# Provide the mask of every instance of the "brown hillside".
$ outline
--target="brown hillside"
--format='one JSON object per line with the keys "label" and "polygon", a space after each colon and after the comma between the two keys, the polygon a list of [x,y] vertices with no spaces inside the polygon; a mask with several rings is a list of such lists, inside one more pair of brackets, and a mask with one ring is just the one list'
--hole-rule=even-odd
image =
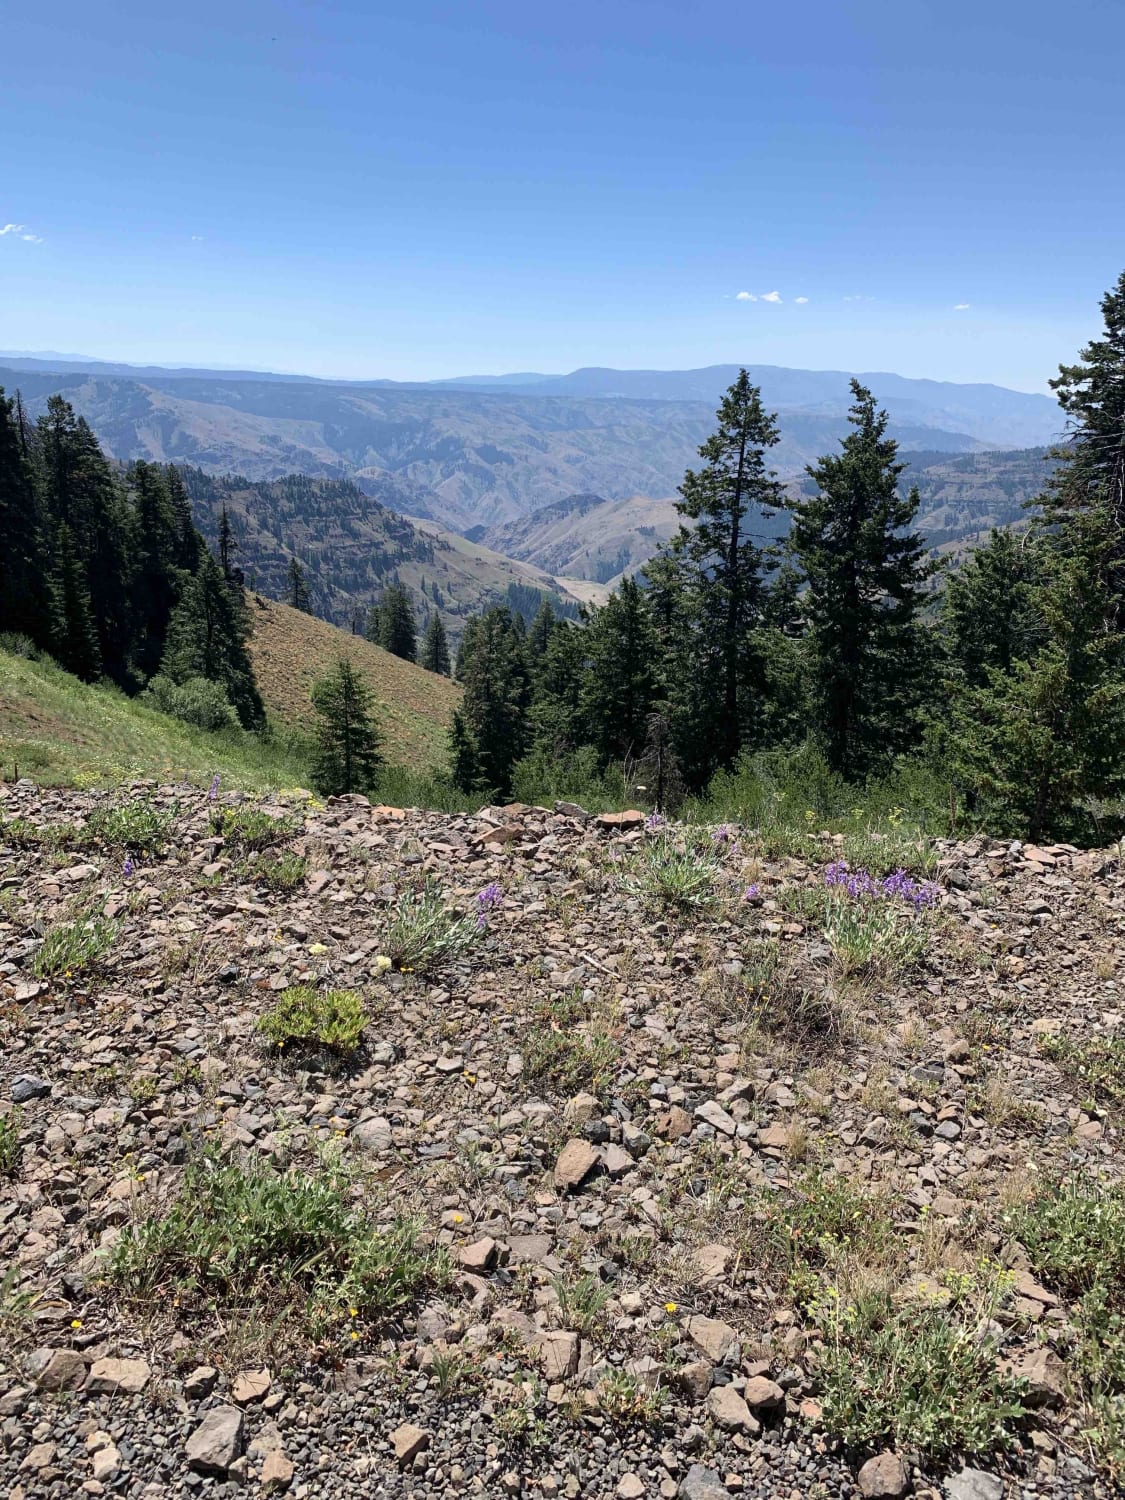
{"label": "brown hillside", "polygon": [[450,680],[426,671],[328,623],[252,593],[253,633],[250,646],[255,674],[268,712],[291,724],[307,724],[314,718],[310,697],[312,687],[344,655],[360,673],[375,695],[378,725],[384,737],[384,751],[392,762],[432,768],[444,763],[446,730],[462,693]]}

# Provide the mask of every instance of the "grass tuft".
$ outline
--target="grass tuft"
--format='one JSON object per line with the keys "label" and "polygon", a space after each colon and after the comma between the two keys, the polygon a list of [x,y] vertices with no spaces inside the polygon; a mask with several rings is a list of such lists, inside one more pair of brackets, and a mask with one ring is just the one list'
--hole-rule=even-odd
{"label": "grass tuft", "polygon": [[362,1000],[356,992],[340,989],[320,991],[309,985],[298,985],[283,991],[271,1010],[259,1018],[258,1029],[272,1045],[280,1049],[292,1046],[320,1046],[343,1055],[355,1053],[367,1019]]}

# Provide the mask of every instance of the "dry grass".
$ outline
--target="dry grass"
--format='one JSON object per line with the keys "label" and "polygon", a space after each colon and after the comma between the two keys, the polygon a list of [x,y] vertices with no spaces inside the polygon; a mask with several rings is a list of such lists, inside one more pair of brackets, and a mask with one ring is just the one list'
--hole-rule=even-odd
{"label": "dry grass", "polygon": [[278,603],[250,595],[254,631],[250,645],[255,674],[268,712],[291,725],[309,725],[314,717],[310,697],[313,684],[327,674],[342,656],[347,658],[375,695],[375,720],[384,738],[384,753],[389,761],[422,769],[437,768],[446,764],[446,733],[462,692],[449,679],[430,673],[328,623]]}

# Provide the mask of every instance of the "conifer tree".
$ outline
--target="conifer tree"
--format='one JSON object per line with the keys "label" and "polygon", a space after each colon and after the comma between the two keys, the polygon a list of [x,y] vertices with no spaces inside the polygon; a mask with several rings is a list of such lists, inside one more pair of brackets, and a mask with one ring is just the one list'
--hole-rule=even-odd
{"label": "conifer tree", "polygon": [[43,518],[32,469],[25,452],[25,438],[21,433],[15,399],[6,398],[0,386],[0,632],[23,633],[43,647],[51,640],[51,597],[44,563],[46,551]]}
{"label": "conifer tree", "polygon": [[588,639],[584,642],[589,660],[584,705],[588,731],[602,763],[640,756],[646,739],[648,722],[656,692],[656,640],[644,595],[634,579],[624,579],[603,608],[597,611],[586,628]]}
{"label": "conifer tree", "polygon": [[232,529],[227,505],[224,500],[221,508],[218,532],[218,560],[223,573],[228,582],[234,581],[235,573],[233,559],[239,548]]}
{"label": "conifer tree", "polygon": [[916,490],[901,498],[897,483],[905,465],[897,462],[897,444],[886,436],[887,414],[878,410],[872,393],[853,379],[852,431],[843,441],[841,454],[826,456],[806,471],[818,487],[815,495],[792,502],[790,549],[808,582],[802,605],[809,625],[814,729],[831,769],[854,781],[888,765],[895,754],[911,746],[919,734],[928,646],[920,621],[926,581],[936,569],[926,560],[924,542],[912,529],[920,501]]}
{"label": "conifer tree", "polygon": [[471,795],[480,789],[480,772],[475,743],[462,711],[459,707],[454,712],[449,733],[450,775],[455,786],[464,793]]}
{"label": "conifer tree", "polygon": [[527,747],[527,717],[530,693],[524,646],[508,607],[494,607],[480,617],[467,655],[461,652],[464,688],[461,714],[475,753],[478,787],[502,801],[510,798],[513,769]]}
{"label": "conifer tree", "polygon": [[767,450],[780,440],[775,418],[763,410],[760,391],[743,369],[717,409],[718,428],[699,450],[705,466],[686,473],[676,510],[696,524],[681,534],[680,555],[693,566],[702,639],[713,647],[719,711],[711,716],[710,734],[718,764],[732,764],[743,744],[753,737],[754,666],[746,648],[748,634],[758,619],[761,597],[762,552],[751,530],[758,516],[771,516],[782,501],[782,491],[766,460]]}
{"label": "conifer tree", "polygon": [[445,676],[450,674],[450,656],[445,628],[440,613],[435,610],[430,617],[423,643],[421,658],[421,666],[427,670]]}
{"label": "conifer tree", "polygon": [[303,569],[296,556],[291,556],[286,575],[286,601],[293,608],[306,613],[311,613],[310,597]]}
{"label": "conifer tree", "polygon": [[551,633],[549,642],[531,677],[532,696],[529,714],[530,727],[536,747],[556,759],[575,750],[589,741],[589,728],[585,714],[585,696],[589,665],[587,632],[577,626],[561,622]]}
{"label": "conifer tree", "polygon": [[952,665],[966,684],[979,687],[987,682],[989,668],[1008,674],[1016,662],[1030,657],[1043,636],[1042,618],[1036,606],[1034,588],[1042,573],[1035,536],[1006,530],[993,530],[986,544],[974,550],[958,570],[947,579],[942,602],[942,619]]}
{"label": "conifer tree", "polygon": [[134,507],[132,574],[132,607],[136,638],[132,664],[143,682],[159,669],[172,611],[188,576],[179,565],[183,544],[180,522],[169,495],[164,474],[154,465],[138,461],[129,474]]}
{"label": "conifer tree", "polygon": [[259,729],[264,725],[265,717],[246,644],[247,620],[241,601],[236,601],[217,561],[205,551],[198,572],[188,581],[170,620],[161,673],[179,684],[193,677],[204,677],[221,685],[244,728]]}
{"label": "conifer tree", "polygon": [[44,500],[52,530],[65,525],[71,534],[76,562],[83,572],[97,636],[102,671],[120,683],[128,683],[133,636],[130,556],[135,535],[121,490],[89,426],[61,396],[51,396],[37,425],[35,449],[42,478]]}
{"label": "conifer tree", "polygon": [[191,503],[182,475],[176,466],[170,464],[165,471],[165,484],[174,522],[176,541],[175,563],[178,568],[194,574],[205,548],[203,538],[194,524]]}
{"label": "conifer tree", "polygon": [[527,634],[527,643],[529,667],[533,673],[537,670],[538,663],[543,659],[553,634],[560,623],[549,598],[545,595],[539,608],[532,621]]}
{"label": "conifer tree", "polygon": [[1059,376],[1050,381],[1069,420],[1069,442],[1055,454],[1062,460],[1040,503],[1047,537],[1057,549],[1075,555],[1082,550],[1084,532],[1067,524],[1093,514],[1105,543],[1107,627],[1119,632],[1125,631],[1125,275],[1125,271],[1101,302],[1104,332],[1081,351],[1076,364],[1060,366]]}
{"label": "conifer tree", "polygon": [[313,785],[326,796],[370,791],[376,784],[384,762],[380,750],[380,738],[372,720],[372,693],[346,658],[341,658],[333,672],[312,689],[312,701],[317,714],[316,751],[312,772]]}
{"label": "conifer tree", "polygon": [[57,528],[55,550],[55,564],[52,579],[54,597],[52,653],[63,668],[86,681],[93,681],[100,675],[101,665],[98,639],[85,569],[82,565],[70,528],[64,523]]}
{"label": "conifer tree", "polygon": [[386,587],[376,615],[376,643],[389,652],[413,663],[417,658],[417,633],[413,606],[409,592],[403,584],[395,582]]}

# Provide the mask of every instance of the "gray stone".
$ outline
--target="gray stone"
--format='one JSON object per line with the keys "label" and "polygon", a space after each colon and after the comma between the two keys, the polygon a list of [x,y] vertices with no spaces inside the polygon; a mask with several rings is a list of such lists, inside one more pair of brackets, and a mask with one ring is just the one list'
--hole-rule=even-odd
{"label": "gray stone", "polygon": [[567,1142],[557,1159],[554,1172],[555,1186],[565,1191],[577,1188],[599,1160],[599,1152],[589,1141],[576,1137]]}
{"label": "gray stone", "polygon": [[417,1454],[428,1448],[430,1441],[430,1434],[425,1430],[413,1424],[408,1423],[400,1425],[389,1435],[396,1457],[401,1465],[408,1465]]}
{"label": "gray stone", "polygon": [[143,1390],[151,1378],[151,1368],[144,1359],[119,1359],[106,1357],[95,1361],[91,1368],[85,1388],[89,1394],[115,1394],[119,1393],[136,1394]]}
{"label": "gray stone", "polygon": [[903,1461],[897,1454],[887,1451],[874,1456],[862,1466],[857,1477],[860,1490],[867,1500],[900,1500],[911,1488]]}
{"label": "gray stone", "polygon": [[201,1474],[225,1475],[228,1469],[243,1454],[245,1438],[244,1416],[239,1408],[223,1405],[210,1409],[188,1439],[185,1452],[189,1467]]}
{"label": "gray stone", "polygon": [[15,1077],[10,1087],[10,1097],[15,1104],[22,1104],[38,1098],[47,1097],[51,1092],[51,1082],[35,1075],[26,1074]]}
{"label": "gray stone", "polygon": [[394,1142],[390,1122],[378,1116],[358,1123],[353,1131],[353,1138],[360,1147],[374,1154],[378,1154],[389,1150]]}
{"label": "gray stone", "polygon": [[693,1464],[679,1486],[679,1500],[729,1500],[729,1492],[715,1471],[701,1464]]}
{"label": "gray stone", "polygon": [[86,1379],[87,1369],[84,1359],[75,1351],[63,1348],[47,1348],[35,1351],[29,1360],[29,1366],[35,1377],[36,1386],[42,1391],[53,1392],[79,1389]]}
{"label": "gray stone", "polygon": [[763,1376],[756,1376],[746,1380],[743,1394],[748,1406],[755,1411],[766,1411],[776,1409],[784,1404],[784,1391],[777,1383]]}
{"label": "gray stone", "polygon": [[722,1363],[738,1342],[737,1331],[726,1322],[697,1315],[686,1319],[684,1326],[689,1337],[704,1354],[715,1363]]}
{"label": "gray stone", "polygon": [[696,1117],[708,1124],[721,1133],[732,1137],[736,1131],[736,1122],[722,1107],[716,1100],[709,1100],[695,1110]]}
{"label": "gray stone", "polygon": [[746,1402],[730,1384],[713,1387],[707,1397],[707,1409],[717,1425],[725,1431],[746,1433],[756,1436],[760,1431],[760,1425],[752,1414]]}
{"label": "gray stone", "polygon": [[971,1467],[965,1467],[957,1474],[946,1479],[944,1489],[947,1500],[1003,1500],[1003,1482],[996,1476]]}

